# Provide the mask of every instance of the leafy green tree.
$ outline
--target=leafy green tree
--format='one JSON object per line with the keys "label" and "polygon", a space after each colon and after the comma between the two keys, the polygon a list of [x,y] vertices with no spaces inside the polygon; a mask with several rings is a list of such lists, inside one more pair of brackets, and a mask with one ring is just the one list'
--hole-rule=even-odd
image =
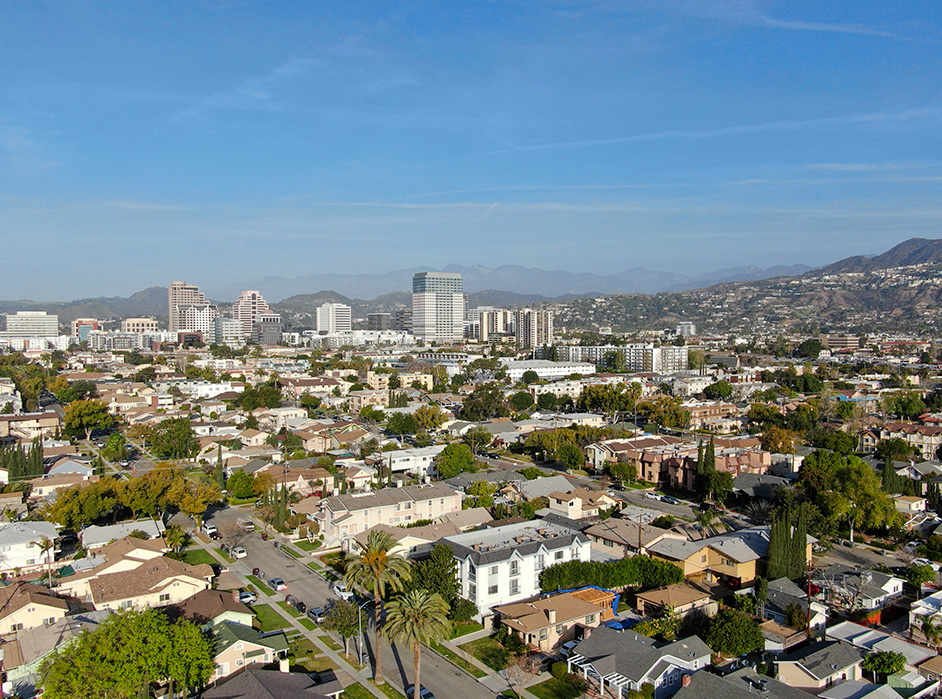
{"label": "leafy green tree", "polygon": [[232,473],[227,482],[227,488],[232,495],[237,498],[248,498],[254,496],[254,479],[252,475],[240,470]]}
{"label": "leafy green tree", "polygon": [[585,457],[577,445],[567,442],[563,442],[556,448],[555,457],[557,461],[570,469],[576,469],[581,467],[585,462]]}
{"label": "leafy green tree", "polygon": [[387,420],[387,429],[390,433],[401,435],[410,434],[414,434],[418,432],[420,428],[419,424],[414,415],[407,413],[392,413]]}
{"label": "leafy green tree", "polygon": [[607,469],[609,474],[613,479],[624,483],[633,481],[637,475],[637,468],[626,462],[615,462],[608,464]]}
{"label": "leafy green tree", "polygon": [[344,653],[349,657],[348,640],[358,635],[361,629],[362,619],[357,604],[351,601],[340,601],[332,603],[326,613],[322,628],[335,631],[344,639]]}
{"label": "leafy green tree", "polygon": [[126,450],[126,441],[124,436],[118,433],[110,435],[105,447],[102,452],[103,457],[111,461],[117,461],[125,458]]}
{"label": "leafy green tree", "polygon": [[282,398],[280,389],[275,385],[268,383],[244,390],[234,402],[236,406],[240,407],[243,411],[250,412],[262,407],[271,408],[276,408],[282,406]]}
{"label": "leafy green tree", "polygon": [[474,457],[468,445],[461,443],[455,443],[447,446],[438,456],[436,462],[437,469],[439,476],[443,479],[453,478],[463,472],[472,472],[476,470]]}
{"label": "leafy green tree", "polygon": [[517,472],[524,476],[528,480],[533,480],[537,478],[543,477],[545,474],[538,468],[532,466],[521,469],[518,469]]}
{"label": "leafy green tree", "polygon": [[510,403],[517,412],[521,412],[531,407],[534,403],[532,395],[527,391],[520,391],[513,394],[510,398]]}
{"label": "leafy green tree", "polygon": [[918,457],[921,453],[917,448],[910,446],[908,442],[900,437],[880,440],[876,447],[875,454],[876,458],[885,462],[890,461],[907,461],[914,457]]}
{"label": "leafy green tree", "polygon": [[528,385],[536,383],[539,381],[539,377],[536,371],[530,370],[526,370],[522,375],[521,379],[524,384]]}
{"label": "leafy green tree", "polygon": [[161,422],[156,428],[151,439],[151,451],[160,458],[176,459],[189,458],[194,457],[200,445],[189,421],[185,418],[171,418]]}
{"label": "leafy green tree", "polygon": [[885,676],[895,674],[903,671],[906,663],[906,658],[902,653],[891,651],[881,651],[868,654],[864,659],[862,665],[862,669],[872,673],[875,683],[877,680],[877,675],[881,675]]}
{"label": "leafy green tree", "polygon": [[408,591],[423,589],[438,594],[450,607],[458,597],[460,592],[460,582],[457,577],[457,565],[450,548],[443,544],[436,544],[433,548],[429,558],[416,561],[412,567],[411,581],[405,586]]}
{"label": "leafy green tree", "polygon": [[451,624],[448,618],[449,606],[439,594],[422,589],[407,592],[388,603],[385,627],[391,637],[404,641],[413,649],[414,673],[413,677],[416,688],[421,687],[420,670],[421,646],[437,643],[448,638],[451,632]]}
{"label": "leafy green tree", "polygon": [[86,440],[90,439],[92,432],[96,430],[107,430],[114,424],[114,419],[109,413],[106,404],[99,400],[74,400],[66,407],[64,417],[64,426],[66,434],[78,437],[84,436]]}
{"label": "leafy green tree", "polygon": [[758,622],[751,617],[739,611],[730,609],[723,609],[712,619],[708,627],[705,642],[715,652],[730,656],[740,656],[763,649],[765,644]]}
{"label": "leafy green tree", "polygon": [[509,416],[509,407],[500,386],[494,383],[479,385],[462,403],[461,412],[462,419],[473,422],[483,421],[493,417]]}
{"label": "leafy green tree", "polygon": [[551,410],[557,407],[557,397],[553,393],[544,392],[537,395],[537,407],[542,410]]}
{"label": "leafy green tree", "polygon": [[411,567],[407,559],[398,554],[390,553],[396,544],[388,533],[372,529],[368,535],[366,545],[358,544],[360,551],[358,556],[347,556],[344,579],[348,586],[362,585],[373,594],[375,605],[375,624],[376,644],[374,680],[377,685],[384,685],[382,640],[384,635],[383,612],[383,604],[387,590],[395,592],[401,591],[405,583],[411,579]]}
{"label": "leafy green tree", "polygon": [[823,347],[821,341],[814,339],[809,339],[802,342],[795,350],[795,356],[803,358],[817,359]]}
{"label": "leafy green tree", "polygon": [[84,633],[71,642],[61,646],[40,665],[39,675],[47,699],[72,699],[76,697],[106,697],[110,699],[132,699],[146,692],[151,682],[168,681],[188,694],[206,684],[213,672],[213,652],[208,638],[191,622],[184,620],[171,624],[161,611],[153,609],[121,611],[109,616],[96,630]]}
{"label": "leafy green tree", "polygon": [[920,565],[915,564],[908,567],[907,574],[907,581],[916,588],[917,592],[920,591],[923,584],[936,581],[936,575],[931,566],[927,564]]}
{"label": "leafy green tree", "polygon": [[733,387],[727,380],[721,380],[705,387],[704,392],[705,397],[710,400],[727,400],[733,395]]}
{"label": "leafy green tree", "polygon": [[423,405],[418,408],[414,414],[414,416],[420,427],[429,431],[437,430],[445,422],[447,418],[444,412],[438,405],[432,404],[428,405]]}

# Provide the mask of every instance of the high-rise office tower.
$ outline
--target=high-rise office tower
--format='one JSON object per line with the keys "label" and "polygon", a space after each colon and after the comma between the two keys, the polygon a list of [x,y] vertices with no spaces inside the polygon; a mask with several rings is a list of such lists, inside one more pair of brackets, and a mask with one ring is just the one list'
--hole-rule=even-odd
{"label": "high-rise office tower", "polygon": [[316,315],[317,331],[320,333],[333,334],[341,332],[350,332],[352,329],[352,322],[351,307],[344,304],[334,303],[327,303],[318,307]]}
{"label": "high-rise office tower", "polygon": [[232,312],[232,318],[240,322],[242,327],[242,339],[248,339],[252,336],[253,326],[258,320],[261,315],[269,312],[269,306],[260,293],[256,290],[248,290],[242,292],[233,305]]}
{"label": "high-rise office tower", "polygon": [[181,325],[181,314],[179,309],[190,306],[205,307],[211,305],[197,285],[189,285],[185,282],[175,281],[170,286],[168,290],[168,329],[172,332],[176,332],[182,329],[190,329]]}
{"label": "high-rise office tower", "polygon": [[370,313],[367,317],[367,329],[371,331],[380,331],[392,329],[392,315],[389,313]]}
{"label": "high-rise office tower", "polygon": [[463,321],[465,313],[465,299],[463,291],[463,279],[460,274],[448,273],[422,272],[414,275],[412,300],[413,304],[413,334],[420,339],[429,341],[450,342],[460,341],[463,337]]}
{"label": "high-rise office tower", "polygon": [[521,309],[516,312],[515,329],[517,345],[522,348],[528,348],[553,344],[554,331],[553,326],[553,312],[546,310]]}

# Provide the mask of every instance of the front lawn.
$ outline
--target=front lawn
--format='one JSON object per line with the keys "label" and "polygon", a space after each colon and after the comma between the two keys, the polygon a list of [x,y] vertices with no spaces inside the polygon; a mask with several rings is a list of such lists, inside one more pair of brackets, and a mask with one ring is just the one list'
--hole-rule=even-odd
{"label": "front lawn", "polygon": [[451,638],[455,639],[484,629],[482,625],[472,621],[470,622],[454,623]]}
{"label": "front lawn", "polygon": [[296,547],[304,551],[309,552],[317,549],[319,545],[314,542],[306,540],[302,540],[294,544]]}
{"label": "front lawn", "polygon": [[316,624],[308,618],[300,618],[299,622],[303,627],[309,631],[312,631],[316,629]]}
{"label": "front lawn", "polygon": [[374,695],[367,689],[358,683],[347,687],[341,695],[341,699],[374,699]]}
{"label": "front lawn", "polygon": [[183,556],[183,562],[189,565],[209,564],[209,565],[218,563],[217,559],[210,554],[209,552],[203,549],[196,548],[186,551]]}
{"label": "front lawn", "polygon": [[247,579],[255,586],[258,591],[265,594],[270,596],[276,593],[264,583],[255,575],[246,575]]}
{"label": "front lawn", "polygon": [[289,624],[274,608],[267,604],[255,604],[252,608],[259,623],[259,630],[264,633],[286,628]]}
{"label": "front lawn", "polygon": [[463,650],[473,656],[486,665],[499,672],[505,668],[508,664],[510,659],[510,655],[503,646],[491,637],[486,637],[466,643],[460,646]]}
{"label": "front lawn", "polygon": [[279,548],[285,553],[297,560],[301,558],[302,554],[299,553],[293,550],[289,545],[283,545]]}
{"label": "front lawn", "polygon": [[387,683],[380,685],[373,685],[388,697],[391,699],[405,699],[405,697],[393,687]]}
{"label": "front lawn", "polygon": [[284,601],[279,601],[277,604],[294,618],[298,618],[302,616],[300,612],[286,602]]}
{"label": "front lawn", "polygon": [[526,691],[534,695],[539,699],[576,699],[582,695],[582,692],[564,684],[555,678],[552,678],[541,683],[527,687]]}

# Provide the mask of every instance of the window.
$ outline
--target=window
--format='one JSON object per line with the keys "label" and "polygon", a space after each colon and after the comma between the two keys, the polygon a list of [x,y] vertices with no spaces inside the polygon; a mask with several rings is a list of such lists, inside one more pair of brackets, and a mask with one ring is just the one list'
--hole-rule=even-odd
{"label": "window", "polygon": [[510,594],[519,594],[520,589],[519,586],[519,579],[512,579],[510,582]]}
{"label": "window", "polygon": [[561,635],[563,632],[563,628],[562,624],[557,624],[559,625],[556,625],[555,631],[557,635]]}
{"label": "window", "polygon": [[489,577],[492,578],[496,578],[498,575],[499,568],[495,565],[490,567],[488,573],[489,571]]}
{"label": "window", "polygon": [[675,679],[674,675],[670,675],[668,679],[668,683],[669,685],[673,685],[675,681]]}
{"label": "window", "polygon": [[55,617],[50,617],[43,620],[43,625],[48,626],[52,624],[56,621]]}
{"label": "window", "polygon": [[586,617],[586,624],[590,624],[594,623],[595,619],[595,614],[591,614]]}
{"label": "window", "polygon": [[537,570],[543,570],[545,567],[545,555],[543,554],[539,554],[537,560]]}
{"label": "window", "polygon": [[614,543],[610,540],[603,540],[603,545],[610,548],[614,547]]}
{"label": "window", "polygon": [[520,574],[520,568],[519,561],[513,560],[510,564],[510,576],[516,576]]}
{"label": "window", "polygon": [[559,551],[555,552],[555,560],[560,561],[558,560],[562,560],[563,556],[563,551]]}
{"label": "window", "polygon": [[491,595],[496,595],[498,591],[498,585],[494,584],[496,585],[490,585],[488,588],[488,594]]}
{"label": "window", "polygon": [[131,608],[132,604],[133,603],[129,600],[125,600],[127,601],[122,601],[119,606],[120,608],[125,609]]}
{"label": "window", "polygon": [[541,629],[539,633],[539,639],[542,641],[547,639],[547,633],[546,629]]}
{"label": "window", "polygon": [[159,602],[169,602],[170,600],[170,594],[168,593],[164,593],[159,595]]}
{"label": "window", "polygon": [[705,563],[707,561],[707,557],[706,554],[702,554],[701,557],[701,563]]}
{"label": "window", "polygon": [[476,569],[475,567],[472,563],[469,567],[469,580],[471,581],[475,581],[476,579]]}
{"label": "window", "polygon": [[12,632],[14,632],[22,630],[24,626],[23,623],[16,623],[11,625],[10,630]]}
{"label": "window", "polygon": [[473,599],[476,597],[476,585],[474,584],[470,584],[469,587],[469,597]]}

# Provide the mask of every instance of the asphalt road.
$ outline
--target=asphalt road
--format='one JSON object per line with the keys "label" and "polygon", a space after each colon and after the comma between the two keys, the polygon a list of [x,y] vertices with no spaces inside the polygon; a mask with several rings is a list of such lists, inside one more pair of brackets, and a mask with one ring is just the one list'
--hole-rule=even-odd
{"label": "asphalt road", "polygon": [[[260,568],[264,582],[273,577],[281,577],[289,588],[275,598],[282,599],[287,594],[292,594],[309,607],[326,607],[329,602],[337,599],[324,579],[306,566],[304,559],[297,560],[275,548],[271,539],[262,542],[260,531],[247,534],[240,543],[249,555],[230,564],[230,570],[244,576],[251,573],[254,567]],[[450,663],[431,651],[422,650],[422,684],[440,698],[452,697],[468,699],[494,696],[486,688]],[[408,646],[384,643],[384,670],[387,680],[403,688],[412,682],[413,652]],[[218,528],[225,523],[236,523],[239,518],[250,515],[251,508],[228,508],[212,512],[209,518]],[[376,653],[373,645],[372,618],[364,609],[364,632],[369,623],[370,631],[365,633],[364,647],[372,656]]]}

